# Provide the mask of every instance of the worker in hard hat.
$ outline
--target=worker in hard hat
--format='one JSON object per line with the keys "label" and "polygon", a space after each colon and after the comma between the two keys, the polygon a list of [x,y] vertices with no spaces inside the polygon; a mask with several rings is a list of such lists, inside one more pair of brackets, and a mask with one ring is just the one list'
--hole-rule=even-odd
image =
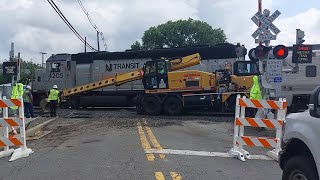
{"label": "worker in hard hat", "polygon": [[49,92],[48,100],[50,104],[50,116],[52,117],[56,117],[56,112],[58,104],[60,101],[59,97],[59,93],[57,85],[54,85],[52,89]]}
{"label": "worker in hard hat", "polygon": [[23,94],[23,98],[25,113],[25,117],[28,118],[34,118],[33,107],[33,98],[31,90],[31,86],[28,85],[26,88],[26,89]]}

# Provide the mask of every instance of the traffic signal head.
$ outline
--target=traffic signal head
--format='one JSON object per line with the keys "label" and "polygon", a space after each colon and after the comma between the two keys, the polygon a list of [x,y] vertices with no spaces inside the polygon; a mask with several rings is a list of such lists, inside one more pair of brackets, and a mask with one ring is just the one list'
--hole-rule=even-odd
{"label": "traffic signal head", "polygon": [[274,47],[273,50],[273,56],[277,59],[285,59],[288,55],[288,48],[286,46],[282,45],[278,45]]}
{"label": "traffic signal head", "polygon": [[296,29],[296,44],[302,44],[306,41],[304,39],[305,35],[304,31],[300,30],[301,29]]}

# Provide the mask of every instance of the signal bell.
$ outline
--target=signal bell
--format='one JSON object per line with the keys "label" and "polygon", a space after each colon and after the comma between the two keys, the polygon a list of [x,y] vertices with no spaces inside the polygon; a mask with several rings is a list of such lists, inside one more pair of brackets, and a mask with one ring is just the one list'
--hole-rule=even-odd
{"label": "signal bell", "polygon": [[282,45],[278,45],[274,47],[273,50],[273,54],[276,59],[285,59],[288,55],[288,48],[286,46]]}

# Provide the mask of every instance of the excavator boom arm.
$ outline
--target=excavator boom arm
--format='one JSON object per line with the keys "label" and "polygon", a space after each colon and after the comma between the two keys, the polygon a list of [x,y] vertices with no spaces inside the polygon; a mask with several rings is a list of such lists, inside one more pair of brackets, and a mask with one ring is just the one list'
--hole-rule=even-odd
{"label": "excavator boom arm", "polygon": [[[136,70],[124,73],[119,73],[112,76],[110,76],[99,81],[83,85],[68,89],[65,89],[62,93],[62,98],[65,97],[81,93],[114,85],[118,86],[119,85],[137,80],[139,80],[143,78],[143,71],[141,68]],[[200,64],[201,58],[199,53],[196,53],[191,55],[176,59],[170,60],[170,66],[169,71],[173,71],[177,70],[182,69]]]}

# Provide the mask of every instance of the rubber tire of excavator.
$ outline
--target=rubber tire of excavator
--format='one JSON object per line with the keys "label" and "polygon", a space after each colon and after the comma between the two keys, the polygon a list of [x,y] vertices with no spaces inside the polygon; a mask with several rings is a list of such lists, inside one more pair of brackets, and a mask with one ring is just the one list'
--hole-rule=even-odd
{"label": "rubber tire of excavator", "polygon": [[148,115],[159,115],[161,112],[161,103],[159,99],[154,96],[146,96],[145,98],[144,96],[142,103],[143,111]]}
{"label": "rubber tire of excavator", "polygon": [[183,106],[181,100],[176,97],[168,97],[165,101],[163,105],[163,109],[166,115],[175,116],[179,115],[181,114],[183,110]]}
{"label": "rubber tire of excavator", "polygon": [[136,111],[138,115],[144,115],[145,113],[141,104],[142,103],[136,105]]}

